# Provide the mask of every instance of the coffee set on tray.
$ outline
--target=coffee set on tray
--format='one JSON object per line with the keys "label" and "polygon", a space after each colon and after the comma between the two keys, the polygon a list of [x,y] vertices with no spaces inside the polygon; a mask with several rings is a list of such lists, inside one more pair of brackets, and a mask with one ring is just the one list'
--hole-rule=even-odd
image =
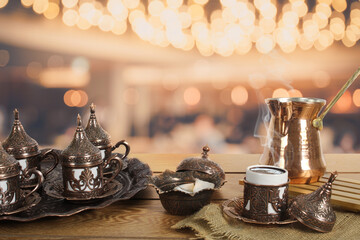
{"label": "coffee set on tray", "polygon": [[[94,209],[104,207],[116,201],[132,198],[138,191],[146,188],[148,183],[148,176],[152,174],[149,166],[134,158],[128,160],[127,156],[130,152],[130,147],[127,142],[123,140],[118,142],[112,147],[109,134],[99,125],[95,115],[95,105],[90,106],[91,114],[87,126],[83,128],[79,114],[77,120],[77,127],[73,138],[67,148],[62,151],[53,149],[40,150],[37,142],[26,133],[19,119],[19,112],[15,109],[13,126],[9,135],[0,145],[0,219],[6,219],[22,221],[29,221],[48,216],[68,216],[87,209]],[[124,154],[114,153],[112,152],[120,146],[124,146],[125,150]]]}

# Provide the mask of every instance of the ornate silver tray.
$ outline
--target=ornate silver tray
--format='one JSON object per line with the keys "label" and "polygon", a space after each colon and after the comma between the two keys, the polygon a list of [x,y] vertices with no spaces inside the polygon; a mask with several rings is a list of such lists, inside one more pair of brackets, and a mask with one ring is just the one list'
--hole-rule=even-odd
{"label": "ornate silver tray", "polygon": [[[49,216],[56,216],[60,217],[65,216],[70,216],[89,209],[98,209],[103,208],[117,201],[130,199],[130,198],[143,189],[147,188],[148,182],[148,176],[153,174],[152,173],[148,165],[135,158],[125,159],[127,162],[127,168],[122,170],[115,179],[123,186],[121,190],[117,192],[113,195],[105,198],[88,201],[84,201],[80,203],[54,198],[48,195],[43,190],[41,193],[42,200],[35,206],[20,213],[0,216],[0,220],[10,220],[26,222]],[[62,170],[60,164],[47,176],[44,184],[44,188],[56,181],[62,180]],[[46,167],[47,162],[42,165]]]}

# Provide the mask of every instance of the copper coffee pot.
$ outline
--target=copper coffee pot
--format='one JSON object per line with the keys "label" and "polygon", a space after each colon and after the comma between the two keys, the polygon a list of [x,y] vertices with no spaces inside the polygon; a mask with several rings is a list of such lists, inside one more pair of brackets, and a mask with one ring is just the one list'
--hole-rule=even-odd
{"label": "copper coffee pot", "polygon": [[320,141],[320,131],[323,126],[322,120],[331,108],[360,74],[360,69],[359,67],[334,98],[319,116],[318,115],[326,102],[324,99],[314,98],[270,98],[265,100],[270,110],[271,118],[269,125],[266,146],[260,160],[260,164],[273,165],[287,169],[292,183],[298,184],[316,182],[324,174],[326,167],[325,160],[322,151]]}

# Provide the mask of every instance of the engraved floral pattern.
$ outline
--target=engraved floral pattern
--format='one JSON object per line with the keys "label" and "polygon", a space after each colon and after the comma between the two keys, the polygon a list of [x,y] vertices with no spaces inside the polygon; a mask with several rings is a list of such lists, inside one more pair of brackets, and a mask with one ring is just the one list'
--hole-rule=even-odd
{"label": "engraved floral pattern", "polygon": [[85,168],[81,173],[79,177],[79,179],[76,179],[74,175],[73,175],[71,180],[69,180],[69,183],[72,189],[77,192],[82,192],[86,190],[91,190],[89,191],[95,190],[101,188],[101,179],[97,176],[101,176],[100,175],[99,169],[97,169],[98,173],[96,178],[95,178],[93,173],[92,172],[89,168]]}

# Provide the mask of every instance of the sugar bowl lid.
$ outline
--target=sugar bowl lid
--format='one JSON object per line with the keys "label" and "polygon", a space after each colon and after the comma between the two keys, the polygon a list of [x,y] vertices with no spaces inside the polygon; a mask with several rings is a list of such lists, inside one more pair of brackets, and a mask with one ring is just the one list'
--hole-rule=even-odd
{"label": "sugar bowl lid", "polygon": [[2,145],[4,148],[8,153],[16,158],[24,158],[34,156],[40,153],[37,141],[32,138],[28,135],[24,129],[24,128],[19,119],[19,112],[16,108],[14,111],[14,121],[12,129],[9,135]]}
{"label": "sugar bowl lid", "polygon": [[18,161],[12,156],[7,153],[4,149],[0,143],[0,178],[5,178],[17,175],[20,173],[20,167]]}
{"label": "sugar bowl lid", "polygon": [[330,203],[331,194],[332,188],[332,184],[337,176],[337,171],[329,176],[328,182],[321,186],[316,190],[312,193],[300,195],[294,198],[288,210],[290,215],[306,226],[317,231],[322,232],[330,232],[333,228],[335,224],[336,220],[336,216],[334,211]]}
{"label": "sugar bowl lid", "polygon": [[182,171],[196,171],[213,175],[218,175],[221,179],[225,180],[225,174],[222,168],[216,163],[210,160],[208,156],[208,151],[209,153],[210,149],[207,145],[203,147],[203,152],[201,157],[192,157],[184,159],[179,165],[176,170],[177,172]]}
{"label": "sugar bowl lid", "polygon": [[86,134],[91,143],[98,147],[107,147],[111,146],[111,140],[110,136],[101,126],[98,122],[95,113],[95,105],[92,103],[90,106],[90,112],[91,112],[89,120],[87,125],[85,129]]}
{"label": "sugar bowl lid", "polygon": [[63,165],[68,166],[91,166],[100,164],[102,162],[101,151],[91,143],[86,135],[84,130],[82,126],[82,123],[80,115],[78,115],[77,120],[77,128],[75,133],[73,139],[67,148],[63,150],[61,154],[63,158]]}

